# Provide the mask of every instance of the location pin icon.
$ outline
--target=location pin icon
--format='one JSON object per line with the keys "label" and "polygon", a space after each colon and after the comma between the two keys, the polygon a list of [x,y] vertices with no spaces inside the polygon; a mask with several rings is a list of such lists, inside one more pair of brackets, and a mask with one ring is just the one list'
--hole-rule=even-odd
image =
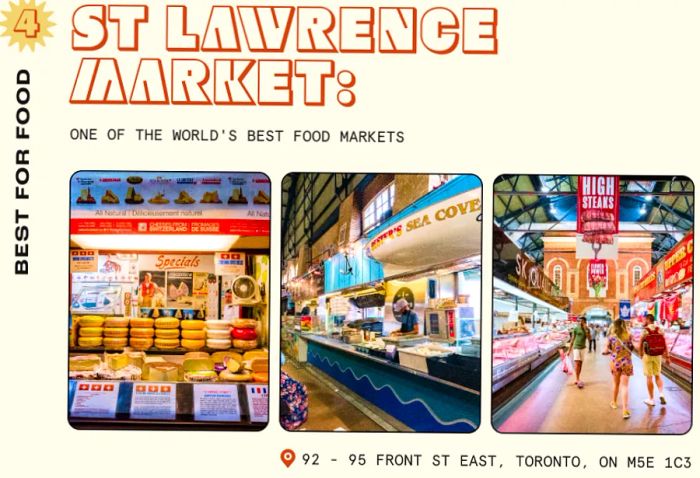
{"label": "location pin icon", "polygon": [[280,457],[282,462],[287,466],[285,467],[290,467],[295,460],[296,455],[294,451],[290,449],[286,449],[281,452],[281,453]]}

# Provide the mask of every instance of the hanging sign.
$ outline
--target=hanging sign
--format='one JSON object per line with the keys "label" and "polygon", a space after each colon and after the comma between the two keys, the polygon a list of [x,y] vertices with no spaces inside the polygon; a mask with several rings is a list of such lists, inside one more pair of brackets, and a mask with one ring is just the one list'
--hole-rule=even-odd
{"label": "hanging sign", "polygon": [[663,288],[666,290],[678,284],[686,281],[692,279],[693,271],[693,233],[690,232],[663,258],[664,274]]}
{"label": "hanging sign", "polygon": [[237,276],[245,274],[245,254],[237,252],[215,252],[214,266],[215,274],[218,275],[233,275]]}
{"label": "hanging sign", "polygon": [[619,303],[619,315],[620,319],[625,320],[630,320],[631,316],[631,304],[629,300],[620,300]]}
{"label": "hanging sign", "polygon": [[619,232],[619,176],[578,176],[577,217],[577,233],[583,234],[583,241],[588,243],[607,244],[613,244],[613,236]]}
{"label": "hanging sign", "polygon": [[588,287],[593,290],[596,298],[600,297],[601,292],[605,293],[607,291],[608,277],[608,269],[606,261],[602,259],[592,259],[588,265]]}

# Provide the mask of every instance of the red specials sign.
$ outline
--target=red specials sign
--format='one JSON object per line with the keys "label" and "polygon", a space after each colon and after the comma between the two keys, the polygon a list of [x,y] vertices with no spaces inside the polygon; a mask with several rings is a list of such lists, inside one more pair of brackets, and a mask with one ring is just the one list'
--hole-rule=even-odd
{"label": "red specials sign", "polygon": [[693,232],[690,232],[670,251],[666,255],[663,260],[664,272],[664,289],[667,290],[675,285],[686,281],[692,279],[693,273]]}
{"label": "red specials sign", "polygon": [[612,244],[612,235],[619,233],[619,176],[578,176],[577,221],[577,233],[584,235],[584,241],[608,244]]}

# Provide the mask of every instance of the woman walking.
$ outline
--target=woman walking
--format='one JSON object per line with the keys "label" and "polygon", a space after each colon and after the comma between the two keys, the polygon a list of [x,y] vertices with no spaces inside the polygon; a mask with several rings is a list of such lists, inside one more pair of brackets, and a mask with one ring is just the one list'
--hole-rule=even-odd
{"label": "woman walking", "polygon": [[629,408],[629,377],[633,375],[632,346],[631,337],[627,329],[626,323],[621,319],[616,319],[609,330],[607,348],[610,354],[610,365],[613,383],[613,398],[610,404],[611,408],[618,409],[618,396],[621,395],[623,412],[623,418],[628,419],[631,415]]}

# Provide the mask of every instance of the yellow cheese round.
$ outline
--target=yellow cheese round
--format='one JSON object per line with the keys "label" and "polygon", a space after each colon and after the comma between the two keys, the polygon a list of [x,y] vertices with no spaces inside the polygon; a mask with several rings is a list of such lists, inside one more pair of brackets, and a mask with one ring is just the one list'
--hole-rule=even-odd
{"label": "yellow cheese round", "polygon": [[205,331],[203,330],[187,330],[183,329],[181,333],[183,339],[204,339],[206,335]]}
{"label": "yellow cheese round", "polygon": [[129,323],[129,318],[123,317],[107,317],[104,322],[104,327],[109,328],[117,328],[128,327]]}
{"label": "yellow cheese round", "polygon": [[182,347],[183,347],[189,350],[197,350],[205,346],[205,340],[201,339],[182,339],[181,342]]}
{"label": "yellow cheese round", "polygon": [[233,327],[240,328],[256,328],[258,321],[254,319],[244,318],[241,318],[237,319],[233,319],[231,323],[232,323]]}
{"label": "yellow cheese round", "polygon": [[254,350],[251,350],[244,353],[243,358],[244,361],[252,360],[256,358],[268,358],[268,351],[263,349],[258,349]]}
{"label": "yellow cheese round", "polygon": [[132,328],[131,327],[130,332],[131,337],[148,338],[153,337],[154,333],[154,329],[152,328]]}
{"label": "yellow cheese round", "polygon": [[82,337],[101,337],[103,334],[103,328],[101,327],[86,327],[84,326],[79,328],[79,336]]}
{"label": "yellow cheese round", "polygon": [[104,317],[98,316],[87,315],[79,317],[78,323],[82,327],[101,327],[104,323],[105,320]]}
{"label": "yellow cheese round", "polygon": [[188,352],[184,354],[184,360],[191,359],[211,358],[210,357],[209,353],[205,352],[193,351],[195,352]]}
{"label": "yellow cheese round", "polygon": [[144,350],[149,348],[153,346],[153,338],[130,337],[129,342],[130,346],[138,350]]}
{"label": "yellow cheese round", "polygon": [[253,374],[248,372],[240,373],[232,373],[228,370],[224,370],[219,374],[219,378],[224,381],[243,382],[249,381],[253,379]]}
{"label": "yellow cheese round", "polygon": [[168,339],[169,338],[178,338],[179,336],[179,329],[166,329],[156,328],[155,331],[155,336],[158,338]]}
{"label": "yellow cheese round", "polygon": [[214,370],[214,362],[209,358],[190,358],[184,360],[183,365],[183,369],[188,372],[195,371],[203,371]]}
{"label": "yellow cheese round", "polygon": [[175,318],[171,317],[163,317],[155,319],[155,324],[156,328],[168,329],[179,328],[179,320]]}
{"label": "yellow cheese round", "polygon": [[128,342],[128,339],[124,337],[125,338],[106,337],[103,341],[104,347],[108,349],[121,349],[127,346]]}
{"label": "yellow cheese round", "polygon": [[203,330],[205,326],[205,321],[201,320],[185,320],[181,321],[180,325],[183,330]]}
{"label": "yellow cheese round", "polygon": [[152,328],[154,325],[154,319],[148,318],[132,318],[131,320],[130,318],[130,323],[131,327],[142,328]]}
{"label": "yellow cheese round", "polygon": [[155,340],[155,344],[156,348],[165,349],[171,349],[176,348],[180,345],[180,341],[177,339],[168,339],[156,338]]}
{"label": "yellow cheese round", "polygon": [[230,330],[228,329],[225,330],[221,329],[207,329],[206,332],[207,338],[212,339],[230,339]]}
{"label": "yellow cheese round", "polygon": [[230,329],[231,325],[228,321],[218,320],[207,320],[206,323],[206,328],[210,330],[213,329],[217,329],[217,330],[221,329],[226,330]]}
{"label": "yellow cheese round", "polygon": [[257,346],[257,340],[248,340],[234,339],[233,342],[233,347],[236,348],[240,349],[245,350],[255,349]]}
{"label": "yellow cheese round", "polygon": [[84,347],[94,347],[102,345],[102,337],[97,337],[89,336],[87,337],[79,337],[78,342],[79,346]]}
{"label": "yellow cheese round", "polygon": [[242,355],[236,352],[230,351],[226,351],[224,352],[216,352],[211,355],[212,360],[216,363],[226,363],[228,359],[232,359],[240,363],[243,359]]}
{"label": "yellow cheese round", "polygon": [[125,327],[105,327],[104,330],[104,336],[107,337],[119,337],[117,338],[127,337],[129,333],[129,329]]}
{"label": "yellow cheese round", "polygon": [[225,339],[208,339],[206,343],[207,347],[214,349],[229,349],[231,346],[231,340]]}

